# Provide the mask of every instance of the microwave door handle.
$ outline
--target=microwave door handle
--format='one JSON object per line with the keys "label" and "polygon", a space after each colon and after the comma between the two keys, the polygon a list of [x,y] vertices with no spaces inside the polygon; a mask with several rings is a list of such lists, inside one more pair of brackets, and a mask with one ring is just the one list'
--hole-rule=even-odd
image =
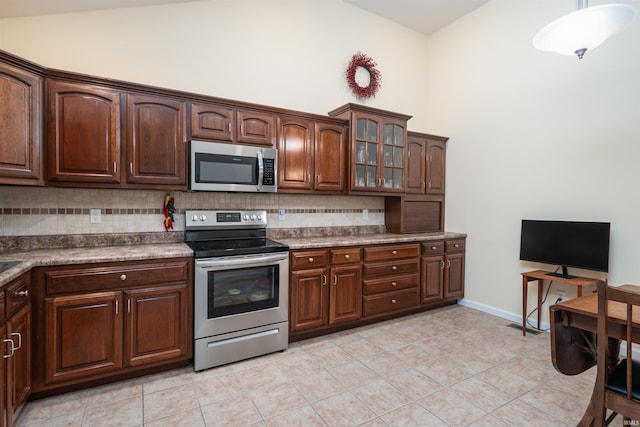
{"label": "microwave door handle", "polygon": [[263,159],[262,152],[259,151],[257,154],[258,162],[258,182],[257,186],[258,192],[262,190],[264,175],[264,164]]}

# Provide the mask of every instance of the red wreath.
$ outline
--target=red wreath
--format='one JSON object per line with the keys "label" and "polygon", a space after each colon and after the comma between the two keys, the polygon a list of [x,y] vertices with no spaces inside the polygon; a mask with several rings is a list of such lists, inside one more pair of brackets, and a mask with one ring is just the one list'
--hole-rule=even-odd
{"label": "red wreath", "polygon": [[[357,98],[367,98],[374,97],[381,86],[380,80],[381,78],[381,73],[376,69],[377,63],[373,59],[362,53],[359,52],[354,54],[346,71],[346,78],[349,86]],[[356,72],[359,67],[361,67],[367,70],[370,76],[370,81],[368,86],[365,87],[359,86],[355,79]]]}

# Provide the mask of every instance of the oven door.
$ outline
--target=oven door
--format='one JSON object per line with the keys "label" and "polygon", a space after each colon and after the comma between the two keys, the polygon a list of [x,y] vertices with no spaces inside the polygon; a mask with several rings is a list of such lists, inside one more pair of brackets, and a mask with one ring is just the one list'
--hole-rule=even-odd
{"label": "oven door", "polygon": [[194,334],[196,339],[287,321],[288,317],[288,285],[289,255],[287,251],[274,253],[195,259],[195,283]]}

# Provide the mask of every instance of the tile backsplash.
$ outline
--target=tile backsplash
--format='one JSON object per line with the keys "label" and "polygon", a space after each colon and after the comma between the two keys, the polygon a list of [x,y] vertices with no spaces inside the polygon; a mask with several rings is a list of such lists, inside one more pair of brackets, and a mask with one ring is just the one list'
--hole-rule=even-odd
{"label": "tile backsplash", "polygon": [[[38,187],[0,186],[0,236],[42,236],[53,235],[164,232],[164,220],[163,205],[166,192],[145,190],[92,189]],[[267,209],[269,229],[293,229],[298,228],[384,226],[384,197],[317,195],[267,194],[249,193],[177,192],[169,193],[174,197],[176,209],[174,231],[184,231],[184,211],[190,209]],[[100,223],[90,223],[90,209],[100,209]],[[284,220],[280,220],[277,212],[281,209],[285,210]],[[365,209],[369,218],[363,218]]]}

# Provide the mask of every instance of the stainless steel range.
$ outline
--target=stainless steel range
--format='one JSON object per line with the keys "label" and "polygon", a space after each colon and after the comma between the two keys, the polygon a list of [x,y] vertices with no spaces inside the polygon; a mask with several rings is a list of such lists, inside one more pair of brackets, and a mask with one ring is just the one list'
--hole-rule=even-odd
{"label": "stainless steel range", "polygon": [[289,247],[266,238],[267,211],[205,211],[187,210],[186,214],[185,241],[195,251],[194,367],[197,371],[269,353],[286,349],[288,344],[288,299]]}

